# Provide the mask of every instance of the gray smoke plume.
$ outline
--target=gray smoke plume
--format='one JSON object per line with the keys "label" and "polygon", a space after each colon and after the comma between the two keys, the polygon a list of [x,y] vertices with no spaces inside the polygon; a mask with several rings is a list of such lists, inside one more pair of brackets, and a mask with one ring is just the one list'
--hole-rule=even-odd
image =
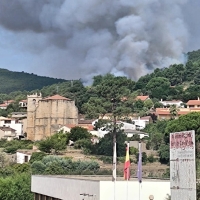
{"label": "gray smoke plume", "polygon": [[32,62],[27,64],[27,71],[34,71],[37,75],[41,71],[48,76],[59,77],[68,79],[73,78],[81,78],[89,81],[94,75],[110,73],[117,75],[125,75],[135,80],[156,68],[168,67],[171,64],[184,62],[183,53],[186,49],[189,36],[188,28],[182,11],[184,6],[187,4],[187,0],[91,0],[32,0],[0,0],[0,35],[7,41],[0,45],[12,46],[15,51],[20,51],[28,56],[32,56]]}

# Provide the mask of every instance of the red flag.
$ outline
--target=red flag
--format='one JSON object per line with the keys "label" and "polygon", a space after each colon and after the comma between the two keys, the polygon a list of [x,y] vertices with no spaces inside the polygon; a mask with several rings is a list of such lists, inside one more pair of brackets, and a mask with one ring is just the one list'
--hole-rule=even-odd
{"label": "red flag", "polygon": [[129,143],[127,143],[126,154],[125,162],[124,167],[124,176],[125,180],[129,180],[130,178],[130,163],[129,148]]}

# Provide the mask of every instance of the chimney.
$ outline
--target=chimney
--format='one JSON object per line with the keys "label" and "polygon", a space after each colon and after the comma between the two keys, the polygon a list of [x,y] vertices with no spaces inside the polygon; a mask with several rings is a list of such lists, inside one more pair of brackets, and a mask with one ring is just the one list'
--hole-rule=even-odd
{"label": "chimney", "polygon": [[198,96],[198,102],[200,100]]}
{"label": "chimney", "polygon": [[164,99],[161,99],[161,103],[163,100]]}

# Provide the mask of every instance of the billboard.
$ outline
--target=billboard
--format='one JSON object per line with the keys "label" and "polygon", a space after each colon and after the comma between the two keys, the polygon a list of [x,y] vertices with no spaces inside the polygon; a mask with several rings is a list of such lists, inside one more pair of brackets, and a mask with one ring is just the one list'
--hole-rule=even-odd
{"label": "billboard", "polygon": [[195,133],[192,129],[192,131],[184,131],[180,132],[170,133],[170,178],[171,198],[173,200],[196,200],[196,172],[195,151]]}

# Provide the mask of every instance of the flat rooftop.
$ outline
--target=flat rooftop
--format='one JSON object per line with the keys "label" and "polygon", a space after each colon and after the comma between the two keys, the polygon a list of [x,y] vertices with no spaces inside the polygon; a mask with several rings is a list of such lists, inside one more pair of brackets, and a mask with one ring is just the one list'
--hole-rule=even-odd
{"label": "flat rooftop", "polygon": [[[34,176],[46,178],[55,178],[70,179],[85,180],[102,181],[112,181],[112,176],[105,176],[89,175],[32,175]],[[145,182],[169,182],[169,179],[157,179],[147,178],[143,178],[142,181]],[[117,181],[127,181],[123,178],[125,177],[117,177]],[[128,180],[131,181],[137,181],[139,180],[135,177],[132,177]]]}

